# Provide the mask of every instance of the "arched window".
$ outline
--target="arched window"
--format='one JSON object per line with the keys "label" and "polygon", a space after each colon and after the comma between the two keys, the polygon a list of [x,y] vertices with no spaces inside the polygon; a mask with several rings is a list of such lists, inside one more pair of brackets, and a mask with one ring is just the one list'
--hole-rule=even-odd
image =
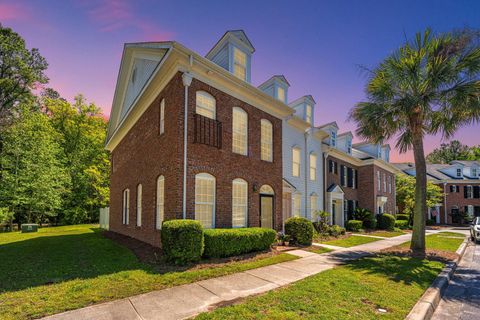
{"label": "arched window", "polygon": [[198,114],[212,119],[216,119],[216,101],[214,97],[208,93],[204,91],[197,91],[196,94],[196,114]]}
{"label": "arched window", "polygon": [[130,193],[129,189],[125,189],[123,192],[122,214],[122,223],[128,225],[129,223],[129,197]]}
{"label": "arched window", "polygon": [[268,185],[262,185],[259,191],[260,191],[260,194],[274,195],[274,191],[272,187]]}
{"label": "arched window", "polygon": [[232,227],[247,227],[248,207],[248,183],[242,179],[238,178],[232,181]]}
{"label": "arched window", "polygon": [[247,155],[248,143],[248,115],[243,109],[236,107],[233,108],[232,125],[232,152],[240,154]]}
{"label": "arched window", "polygon": [[261,119],[261,160],[272,162],[273,160],[273,127],[271,122],[265,119]]}
{"label": "arched window", "polygon": [[195,176],[195,219],[199,221],[204,228],[215,228],[215,177],[207,173],[200,173]]}
{"label": "arched window", "polygon": [[138,184],[137,189],[137,197],[136,202],[137,200],[136,206],[137,204],[136,217],[136,224],[137,226],[141,226],[142,224],[142,184]]}
{"label": "arched window", "polygon": [[315,215],[315,213],[318,209],[318,196],[316,193],[312,193],[310,196],[310,212],[311,210],[310,218],[312,219]]}
{"label": "arched window", "polygon": [[301,193],[294,193],[293,196],[293,216],[300,217],[301,215]]}
{"label": "arched window", "polygon": [[164,181],[165,181],[164,176],[160,176],[157,178],[156,199],[156,229],[161,229],[163,220],[164,220],[164,194],[165,190]]}

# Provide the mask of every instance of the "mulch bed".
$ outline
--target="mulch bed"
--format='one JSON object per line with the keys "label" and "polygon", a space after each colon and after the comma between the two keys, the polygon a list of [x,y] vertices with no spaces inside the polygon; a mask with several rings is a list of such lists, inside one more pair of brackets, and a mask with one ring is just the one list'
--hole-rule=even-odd
{"label": "mulch bed", "polygon": [[453,261],[459,257],[459,255],[453,252],[429,249],[426,250],[426,255],[422,256],[415,253],[407,247],[394,246],[396,247],[387,248],[380,251],[380,253],[385,254],[390,254],[405,257],[424,258],[428,260],[439,261],[443,263]]}
{"label": "mulch bed", "polygon": [[289,247],[281,247],[290,249],[282,250],[273,249],[266,251],[249,253],[237,256],[225,258],[202,259],[199,263],[193,263],[182,266],[171,264],[165,261],[162,253],[162,249],[133,238],[110,231],[103,231],[101,235],[131,250],[140,261],[152,265],[158,273],[177,272],[191,270],[196,270],[215,267],[219,267],[230,263],[239,261],[246,262],[258,260],[264,258],[271,257],[279,254],[283,251],[291,250],[297,248]]}

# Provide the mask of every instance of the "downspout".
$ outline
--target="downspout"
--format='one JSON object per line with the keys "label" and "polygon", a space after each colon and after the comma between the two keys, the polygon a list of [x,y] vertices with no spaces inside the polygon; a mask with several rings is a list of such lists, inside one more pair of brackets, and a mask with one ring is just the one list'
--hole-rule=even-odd
{"label": "downspout", "polygon": [[[183,189],[182,210],[182,218],[186,220],[186,214],[187,184],[187,153],[188,131],[188,89],[192,81],[192,77],[190,73],[184,72],[182,76],[182,80],[184,87],[184,98],[185,96],[184,105],[184,139],[183,162]],[[190,64],[192,61],[190,58]]]}
{"label": "downspout", "polygon": [[308,193],[308,189],[309,169],[309,165],[307,167],[307,164],[309,164],[309,160],[309,158],[307,163],[307,160],[308,155],[307,146],[307,142],[309,129],[304,133],[304,143],[305,149],[304,147],[305,161],[305,177],[304,181],[305,189],[305,201],[304,199],[305,207],[305,218],[307,218],[308,214],[308,202],[307,197]]}
{"label": "downspout", "polygon": [[443,183],[444,187],[444,223],[447,224],[448,224],[447,219],[447,196],[446,189],[447,183],[445,182]]}

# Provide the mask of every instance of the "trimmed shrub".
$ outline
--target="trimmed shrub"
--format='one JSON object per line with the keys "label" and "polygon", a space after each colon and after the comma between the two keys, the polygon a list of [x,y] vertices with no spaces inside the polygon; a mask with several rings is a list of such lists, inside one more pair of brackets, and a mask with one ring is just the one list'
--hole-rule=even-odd
{"label": "trimmed shrub", "polygon": [[363,221],[357,220],[348,220],[346,226],[346,228],[347,230],[356,232],[360,231],[361,228],[362,230],[363,225]]}
{"label": "trimmed shrub", "polygon": [[377,226],[377,220],[373,215],[371,216],[366,218],[363,222],[363,227],[366,229],[375,229]]}
{"label": "trimmed shrub", "polygon": [[395,221],[396,221],[394,216],[390,214],[385,213],[383,214],[378,215],[378,220],[377,218],[378,223],[378,227],[381,229],[388,230],[393,230],[395,226]]}
{"label": "trimmed shrub", "polygon": [[429,226],[435,225],[436,224],[436,220],[434,219],[427,219],[426,221],[426,225]]}
{"label": "trimmed shrub", "polygon": [[200,260],[204,249],[204,234],[202,225],[198,221],[192,220],[170,220],[164,222],[162,225],[161,236],[163,253],[168,261],[178,264],[183,264]]}
{"label": "trimmed shrub", "polygon": [[333,225],[329,227],[328,234],[331,236],[337,237],[346,233],[346,229],[337,225]]}
{"label": "trimmed shrub", "polygon": [[273,229],[261,228],[239,228],[237,229],[208,229],[204,231],[205,246],[204,253],[204,257],[226,257],[233,256],[256,251],[262,251],[270,248],[276,238],[276,233]]}
{"label": "trimmed shrub", "polygon": [[396,216],[396,220],[407,220],[408,222],[409,218],[409,215],[407,214],[397,214]]}
{"label": "trimmed shrub", "polygon": [[305,218],[299,217],[291,217],[285,221],[285,234],[289,235],[291,238],[290,242],[295,244],[304,245],[312,245],[313,234],[314,228],[312,222]]}
{"label": "trimmed shrub", "polygon": [[408,229],[409,227],[408,220],[396,220],[395,223],[395,227],[401,229]]}

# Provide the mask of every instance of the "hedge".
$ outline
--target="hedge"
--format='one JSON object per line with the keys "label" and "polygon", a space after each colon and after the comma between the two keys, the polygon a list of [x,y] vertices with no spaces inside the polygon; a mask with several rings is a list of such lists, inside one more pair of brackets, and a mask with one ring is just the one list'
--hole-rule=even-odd
{"label": "hedge", "polygon": [[262,251],[270,248],[276,237],[276,233],[273,229],[261,228],[239,228],[237,229],[208,229],[204,231],[205,246],[204,253],[204,257],[226,257],[233,256],[255,251]]}
{"label": "hedge", "polygon": [[359,220],[348,220],[346,226],[347,230],[357,232],[361,230],[363,226],[363,221]]}
{"label": "hedge", "polygon": [[395,221],[396,221],[394,216],[390,214],[385,213],[379,215],[377,220],[378,222],[378,226],[380,229],[389,230],[393,230],[395,226]]}
{"label": "hedge", "polygon": [[328,234],[331,236],[337,237],[341,235],[345,235],[346,231],[346,229],[337,225],[331,225],[328,230]]}
{"label": "hedge", "polygon": [[363,222],[363,227],[366,229],[375,229],[377,226],[377,220],[373,215],[371,216],[366,218]]}
{"label": "hedge", "polygon": [[291,239],[290,242],[294,244],[305,245],[311,245],[313,237],[314,229],[312,222],[305,218],[299,217],[291,217],[285,221],[285,234],[289,235]]}
{"label": "hedge", "polygon": [[407,220],[408,222],[409,218],[409,215],[407,214],[397,214],[396,216],[396,220]]}
{"label": "hedge", "polygon": [[202,225],[198,221],[192,220],[185,220],[172,220],[166,221],[162,224],[161,237],[163,253],[168,261],[178,264],[183,264],[200,260],[204,249],[204,233]]}
{"label": "hedge", "polygon": [[401,229],[408,229],[409,227],[408,221],[406,220],[396,220],[395,223],[395,227]]}

